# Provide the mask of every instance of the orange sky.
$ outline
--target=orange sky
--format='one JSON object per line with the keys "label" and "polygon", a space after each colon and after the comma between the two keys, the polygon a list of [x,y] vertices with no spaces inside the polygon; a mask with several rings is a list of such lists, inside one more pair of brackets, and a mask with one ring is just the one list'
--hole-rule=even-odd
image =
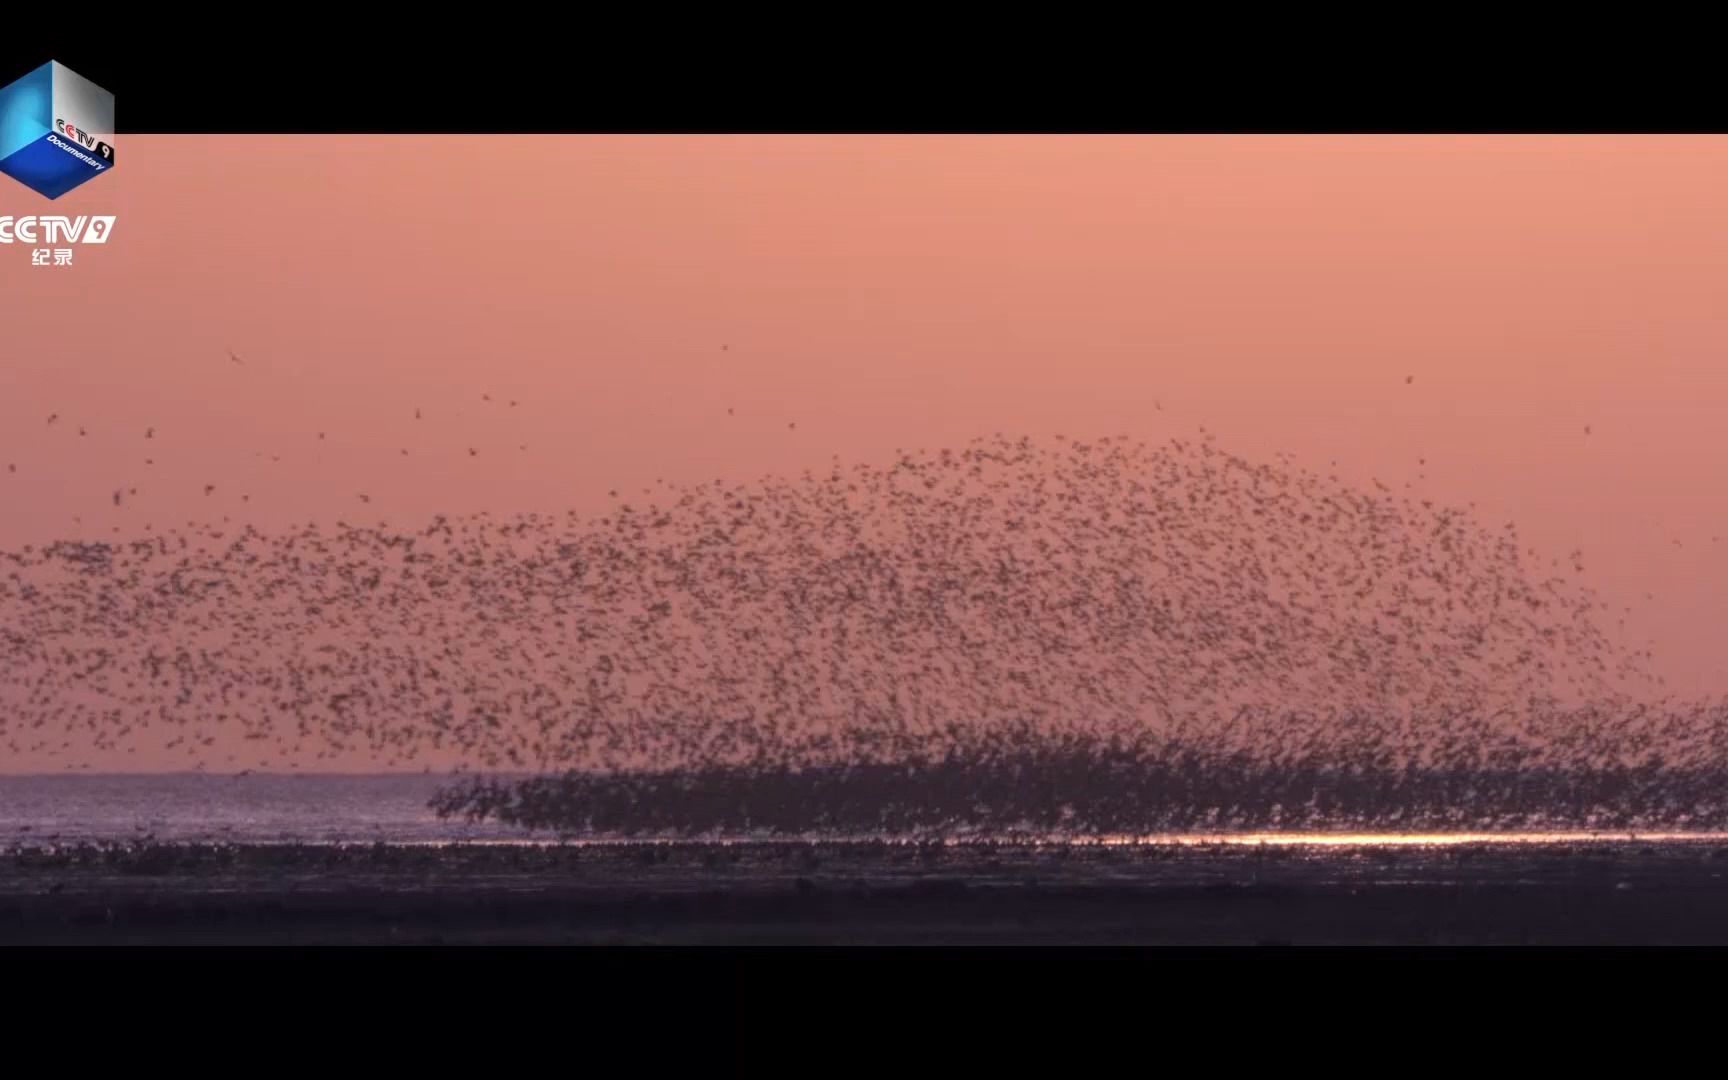
{"label": "orange sky", "polygon": [[[231,516],[266,526],[314,518],[415,525],[434,512],[603,509],[609,489],[802,469],[830,458],[885,460],[896,447],[956,446],[989,431],[1168,438],[1208,426],[1224,448],[1255,458],[1292,450],[1301,464],[1401,484],[1477,509],[1490,526],[1515,519],[1528,542],[1559,555],[1583,547],[1588,581],[1633,609],[1627,636],[1651,641],[1676,693],[1728,692],[1719,625],[1728,608],[1728,318],[1728,139],[1651,137],[123,137],[120,167],[54,203],[0,177],[0,214],[118,214],[110,244],[78,249],[73,267],[32,267],[29,245],[0,245],[0,546]],[[140,495],[117,511],[109,496],[124,485]]]}

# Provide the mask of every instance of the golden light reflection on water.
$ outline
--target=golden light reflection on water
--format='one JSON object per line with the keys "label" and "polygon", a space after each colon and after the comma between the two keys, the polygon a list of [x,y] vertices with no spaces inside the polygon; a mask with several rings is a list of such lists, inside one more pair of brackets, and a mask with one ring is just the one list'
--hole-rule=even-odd
{"label": "golden light reflection on water", "polygon": [[1436,846],[1496,844],[1515,845],[1569,843],[1682,842],[1728,841],[1728,833],[1710,832],[1466,832],[1420,833],[1301,833],[1259,832],[1235,834],[1199,834],[1131,837],[1103,837],[1095,842],[1106,845],[1174,844],[1188,846],[1399,846]]}

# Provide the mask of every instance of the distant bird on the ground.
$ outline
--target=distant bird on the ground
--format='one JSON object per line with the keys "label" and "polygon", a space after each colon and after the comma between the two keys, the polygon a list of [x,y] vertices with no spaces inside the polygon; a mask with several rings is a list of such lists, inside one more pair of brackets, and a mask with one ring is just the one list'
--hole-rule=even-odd
{"label": "distant bird on the ground", "polygon": [[728,415],[735,415],[735,408],[729,407],[727,410]]}
{"label": "distant bird on the ground", "polygon": [[113,505],[117,507],[121,505],[122,497],[122,490],[116,490],[112,497]]}
{"label": "distant bird on the ground", "polygon": [[482,396],[484,401],[488,402],[492,401],[490,394],[483,394]]}
{"label": "distant bird on the ground", "polygon": [[230,347],[229,352],[230,359],[234,363],[244,366],[244,363]]}
{"label": "distant bird on the ground", "polygon": [[1414,375],[1406,375],[1406,385],[1413,384],[1414,379]]}
{"label": "distant bird on the ground", "polygon": [[318,432],[318,440],[325,440],[327,434],[323,432]]}
{"label": "distant bird on the ground", "polygon": [[47,424],[52,425],[58,421],[59,417],[59,413],[52,413],[47,419]]}
{"label": "distant bird on the ground", "polygon": [[420,408],[416,408],[415,413],[415,419],[418,420],[422,418],[422,413]]}
{"label": "distant bird on the ground", "polygon": [[153,439],[154,433],[154,429],[155,428],[151,427],[147,429],[145,436],[146,439]]}
{"label": "distant bird on the ground", "polygon": [[86,429],[80,425],[79,432],[80,437],[83,437],[87,435]]}
{"label": "distant bird on the ground", "polygon": [[722,351],[728,351],[730,346],[724,343],[721,347]]}
{"label": "distant bird on the ground", "polygon": [[370,504],[371,498],[368,494],[361,494],[357,497],[364,503]]}
{"label": "distant bird on the ground", "polygon": [[795,430],[797,425],[796,426],[796,422],[791,422],[787,425],[789,430]]}
{"label": "distant bird on the ground", "polygon": [[215,489],[215,485],[211,484],[205,484],[204,493],[207,496],[211,495]]}
{"label": "distant bird on the ground", "polygon": [[1592,434],[1592,427],[1589,425],[1585,425],[1584,432],[1587,436]]}
{"label": "distant bird on the ground", "polygon": [[477,449],[470,447],[468,451],[469,456],[473,457],[477,456],[478,452]]}

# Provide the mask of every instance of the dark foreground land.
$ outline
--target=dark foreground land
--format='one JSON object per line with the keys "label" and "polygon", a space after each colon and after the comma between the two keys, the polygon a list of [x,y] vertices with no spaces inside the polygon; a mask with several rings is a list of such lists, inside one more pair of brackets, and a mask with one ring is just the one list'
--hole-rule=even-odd
{"label": "dark foreground land", "polygon": [[454,847],[149,845],[14,848],[0,853],[0,944],[308,943],[587,944],[1728,944],[1728,848],[1714,841],[1609,842],[1421,847],[898,845],[871,843],[703,843]]}

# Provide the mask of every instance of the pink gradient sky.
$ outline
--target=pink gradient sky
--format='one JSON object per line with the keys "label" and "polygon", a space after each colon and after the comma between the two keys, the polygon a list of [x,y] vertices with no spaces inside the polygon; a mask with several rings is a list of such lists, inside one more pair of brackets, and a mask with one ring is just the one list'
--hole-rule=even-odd
{"label": "pink gradient sky", "polygon": [[[1227,449],[1255,458],[1291,450],[1300,463],[1368,483],[1373,477],[1477,510],[1490,526],[1516,519],[1527,542],[1558,555],[1582,547],[1589,582],[1632,609],[1625,638],[1650,642],[1676,693],[1728,692],[1721,624],[1728,609],[1728,139],[1651,137],[124,137],[117,169],[54,203],[0,177],[0,213],[118,214],[111,243],[78,250],[72,268],[31,267],[28,245],[0,245],[0,546],[230,517],[266,526],[322,518],[416,526],[434,512],[603,509],[609,488],[733,478],[953,444],[994,431],[1165,439],[1207,426]],[[140,495],[116,511],[111,492],[135,485]]]}

